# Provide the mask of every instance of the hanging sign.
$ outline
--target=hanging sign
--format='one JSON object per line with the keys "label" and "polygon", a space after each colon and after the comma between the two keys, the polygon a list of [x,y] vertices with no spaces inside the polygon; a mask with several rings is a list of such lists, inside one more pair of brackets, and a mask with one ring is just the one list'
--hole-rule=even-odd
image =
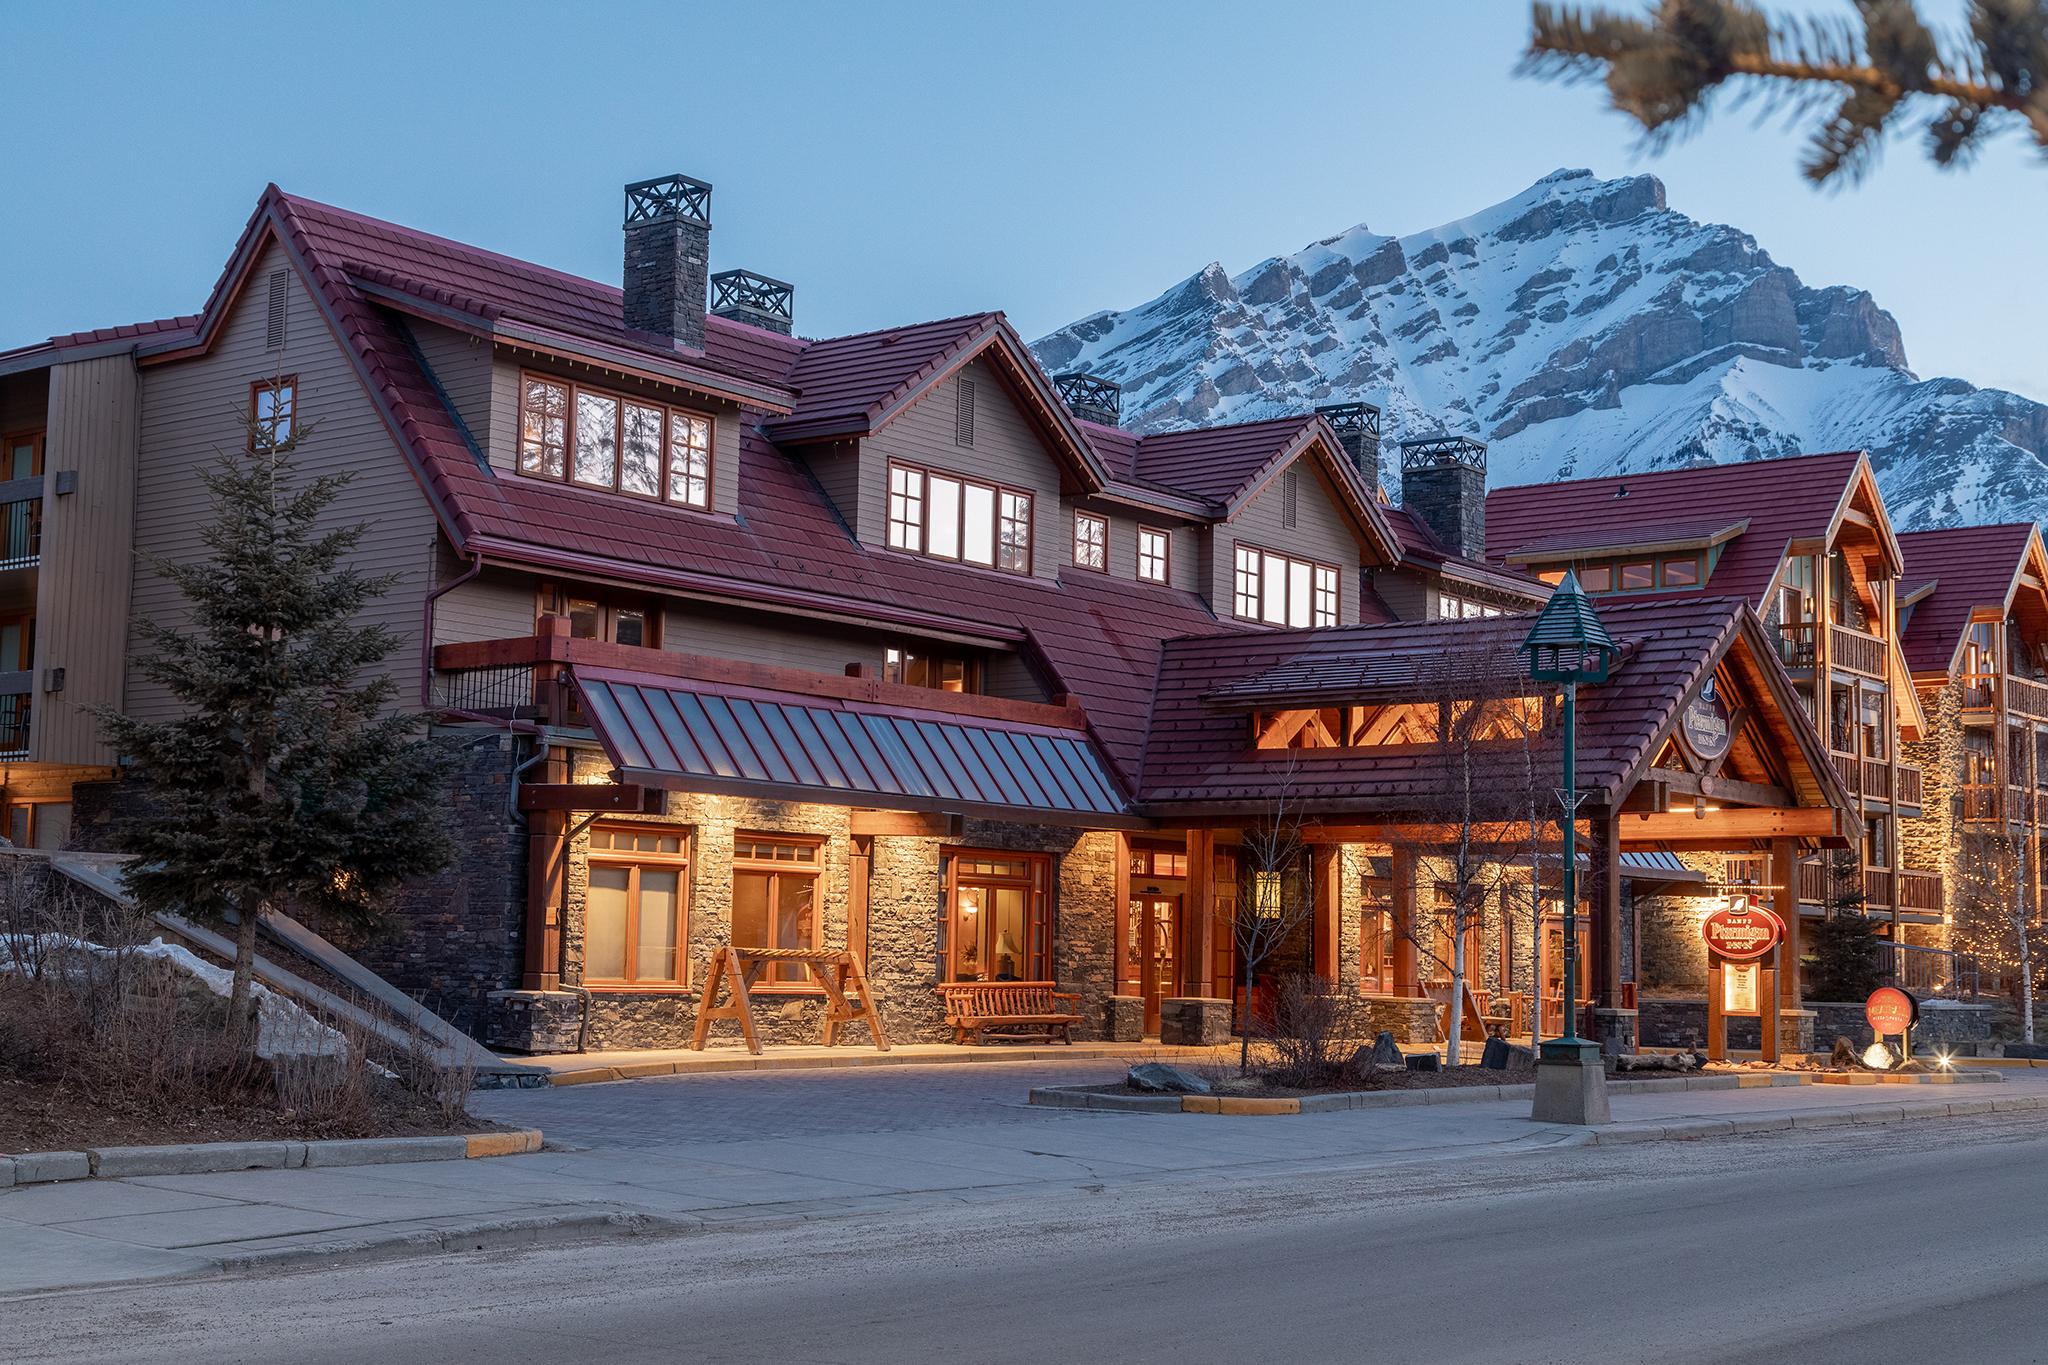
{"label": "hanging sign", "polygon": [[1709,913],[1701,923],[1702,935],[1710,951],[1722,958],[1739,961],[1764,958],[1783,940],[1786,925],[1775,913],[1747,896],[1730,896],[1724,906]]}
{"label": "hanging sign", "polygon": [[1866,1019],[1879,1038],[1888,1035],[1903,1035],[1917,1019],[1917,1003],[1909,994],[1895,987],[1885,986],[1873,991],[1866,1001]]}
{"label": "hanging sign", "polygon": [[1732,741],[1730,712],[1719,696],[1715,679],[1710,676],[1694,699],[1685,707],[1680,718],[1680,732],[1686,745],[1699,760],[1710,763],[1720,759],[1728,752]]}

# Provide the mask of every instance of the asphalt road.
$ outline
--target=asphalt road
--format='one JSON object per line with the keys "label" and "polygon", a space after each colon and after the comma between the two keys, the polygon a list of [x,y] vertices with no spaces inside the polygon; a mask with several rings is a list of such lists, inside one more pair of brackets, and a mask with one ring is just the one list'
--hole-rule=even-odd
{"label": "asphalt road", "polygon": [[1227,1361],[1574,1362],[2016,1362],[2048,1360],[2048,1127],[2030,1115],[1545,1153],[1305,1175],[1183,1178],[1024,1201],[1002,1200],[797,1226],[45,1297],[0,1304],[0,1337],[10,1361],[321,1362],[900,1362]]}

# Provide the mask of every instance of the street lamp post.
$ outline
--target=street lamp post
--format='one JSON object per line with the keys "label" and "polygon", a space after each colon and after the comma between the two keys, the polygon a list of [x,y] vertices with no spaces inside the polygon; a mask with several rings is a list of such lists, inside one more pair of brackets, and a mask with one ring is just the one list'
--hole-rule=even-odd
{"label": "street lamp post", "polygon": [[[1563,1023],[1561,1037],[1541,1042],[1533,1117],[1538,1121],[1589,1124],[1607,1122],[1609,1114],[1603,1063],[1597,1041],[1580,1038],[1577,1031],[1578,969],[1576,812],[1581,800],[1576,785],[1576,709],[1579,684],[1605,682],[1620,652],[1573,574],[1567,572],[1521,645],[1532,679],[1562,684],[1562,785],[1557,794],[1563,810],[1562,886],[1564,905]],[[1540,1035],[1540,1008],[1536,1031]]]}

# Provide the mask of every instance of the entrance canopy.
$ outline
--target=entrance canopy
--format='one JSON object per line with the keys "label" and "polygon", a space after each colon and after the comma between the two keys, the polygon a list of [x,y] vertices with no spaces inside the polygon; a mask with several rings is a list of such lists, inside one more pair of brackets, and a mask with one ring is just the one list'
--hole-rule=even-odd
{"label": "entrance canopy", "polygon": [[[576,667],[573,682],[596,735],[617,768],[619,781],[649,787],[907,810],[987,814],[1057,823],[1136,824],[1089,735],[1077,724],[1065,726],[629,672]],[[1033,707],[1051,717],[1073,714],[1056,707]]]}

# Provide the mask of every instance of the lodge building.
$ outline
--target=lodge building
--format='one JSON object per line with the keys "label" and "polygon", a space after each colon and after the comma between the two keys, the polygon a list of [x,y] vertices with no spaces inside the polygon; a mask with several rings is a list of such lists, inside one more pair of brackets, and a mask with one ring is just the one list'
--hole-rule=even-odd
{"label": "lodge building", "polygon": [[[710,186],[679,175],[626,187],[621,290],[267,188],[200,313],[0,352],[0,445],[9,459],[0,578],[0,810],[19,845],[103,847],[131,804],[88,706],[163,716],[170,700],[138,670],[133,618],[177,619],[181,604],[151,563],[201,554],[206,465],[252,438],[292,445],[300,468],[350,474],[334,523],[367,523],[358,560],[396,585],[369,613],[403,642],[387,662],[411,706],[462,746],[450,802],[460,861],[401,895],[391,934],[353,947],[362,960],[476,1034],[511,1050],[677,1045],[689,1034],[708,963],[720,947],[846,949],[861,962],[895,1038],[944,1039],[940,982],[1050,981],[1081,998],[1078,1036],[1212,1041],[1285,970],[1328,977],[1372,1024],[1426,1040],[1457,1010],[1477,1027],[1555,1031],[1568,1007],[1617,1047],[1646,1041],[1645,996],[1688,989],[1700,907],[1732,887],[1771,899],[1796,930],[1842,863],[1897,937],[1943,938],[1940,867],[1912,861],[1936,678],[1902,653],[1902,629],[1936,620],[1886,519],[1867,460],[1855,453],[1486,493],[1485,446],[1450,434],[1381,449],[1376,410],[1353,394],[1290,418],[1143,436],[1118,427],[1117,388],[1091,375],[1047,375],[998,312],[817,340],[797,336],[793,287],[747,270],[710,271]],[[1585,989],[1563,1001],[1555,698],[1524,682],[1514,644],[1567,570],[1587,586],[1623,653],[1611,679],[1581,694]],[[1230,923],[1256,881],[1244,831],[1294,821],[1312,910],[1244,997]],[[1445,834],[1483,818],[1446,797],[1453,770],[1547,801],[1482,885],[1446,869]],[[2001,652],[1992,711],[2042,742],[2031,702],[2043,622],[2038,536],[1997,604],[2036,654]],[[761,979],[759,1025],[770,1042],[815,1039],[819,993],[784,963]],[[1811,1039],[1794,971],[1777,1001],[1789,1047]],[[1965,649],[1945,666],[1980,696],[1986,655]],[[1489,719],[1463,748],[1446,739],[1481,704]],[[1462,959],[1468,995],[1445,993]]]}

